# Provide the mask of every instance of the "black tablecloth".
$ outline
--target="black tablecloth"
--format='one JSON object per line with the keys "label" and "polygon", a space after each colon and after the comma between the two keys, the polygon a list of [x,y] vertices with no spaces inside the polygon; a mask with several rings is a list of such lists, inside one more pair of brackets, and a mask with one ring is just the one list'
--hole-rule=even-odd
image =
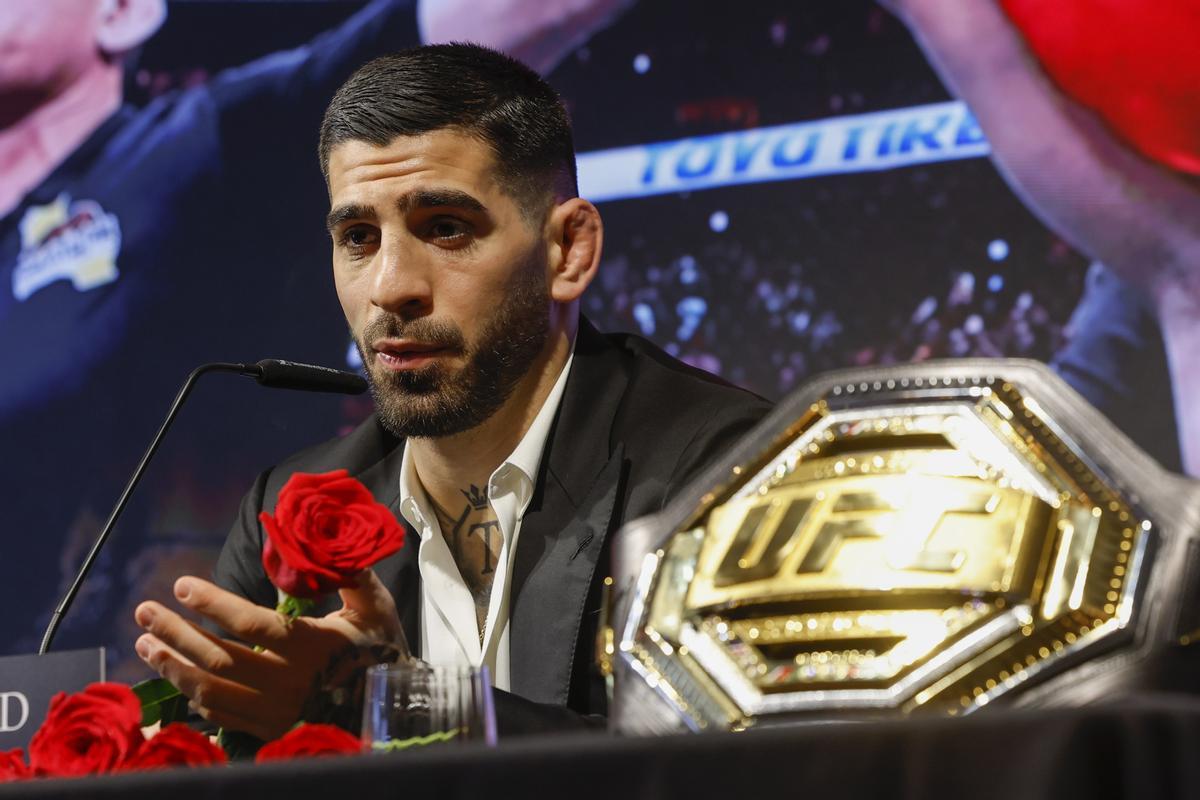
{"label": "black tablecloth", "polygon": [[1004,798],[1014,800],[1069,797],[1110,798],[1200,797],[1200,698],[1163,695],[1140,698],[1136,703],[1047,712],[991,711],[963,720],[914,720],[892,723],[846,724],[655,739],[619,738],[596,734],[513,740],[494,748],[431,748],[386,756],[348,757],[59,781],[38,781],[0,786],[0,798],[100,798],[188,800],[192,798],[394,798],[432,800],[511,797],[628,798],[747,798],[752,792],[764,797]]}

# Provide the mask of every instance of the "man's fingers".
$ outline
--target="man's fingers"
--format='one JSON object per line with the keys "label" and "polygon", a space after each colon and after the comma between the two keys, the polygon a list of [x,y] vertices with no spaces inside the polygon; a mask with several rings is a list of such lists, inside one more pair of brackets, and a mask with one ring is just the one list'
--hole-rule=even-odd
{"label": "man's fingers", "polygon": [[135,618],[138,624],[192,663],[204,670],[238,682],[250,685],[263,685],[271,681],[279,681],[286,673],[286,661],[270,651],[257,652],[239,643],[221,639],[197,626],[174,612],[154,602],[145,602],[136,609]]}
{"label": "man's fingers", "polygon": [[287,729],[290,720],[295,720],[299,708],[281,708],[276,700],[268,703],[259,691],[205,671],[152,634],[145,634],[137,640],[135,648],[139,656],[151,667],[189,698],[192,705],[202,717],[222,725],[228,721],[232,727],[258,735],[267,734],[267,738]]}
{"label": "man's fingers", "polygon": [[138,654],[147,664],[170,682],[198,706],[221,709],[246,711],[254,708],[260,696],[258,692],[245,686],[212,674],[202,669],[154,635],[146,633],[136,641],[135,648]]}
{"label": "man's fingers", "polygon": [[251,644],[285,654],[288,649],[289,627],[282,615],[273,610],[264,608],[218,587],[210,582],[194,577],[184,577],[177,580],[174,588],[176,598],[186,606],[210,619],[232,635]]}

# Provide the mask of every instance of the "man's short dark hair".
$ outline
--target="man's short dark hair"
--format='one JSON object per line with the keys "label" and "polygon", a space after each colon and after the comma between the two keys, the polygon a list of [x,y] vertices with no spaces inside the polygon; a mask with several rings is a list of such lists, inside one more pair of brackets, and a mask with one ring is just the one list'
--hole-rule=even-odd
{"label": "man's short dark hair", "polygon": [[443,129],[457,129],[488,144],[496,156],[498,180],[529,215],[539,217],[554,198],[578,194],[573,140],[566,110],[559,96],[536,72],[512,58],[480,45],[456,44],[426,46],[375,59],[357,70],[335,94],[325,113],[320,130],[319,153],[322,172],[327,181],[331,149],[350,140],[384,147],[399,136],[413,136]]}

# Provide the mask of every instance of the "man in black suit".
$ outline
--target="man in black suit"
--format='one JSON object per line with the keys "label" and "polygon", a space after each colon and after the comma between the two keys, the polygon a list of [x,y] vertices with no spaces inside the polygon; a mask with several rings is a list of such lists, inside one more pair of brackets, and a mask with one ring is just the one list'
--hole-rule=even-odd
{"label": "man in black suit", "polygon": [[[248,496],[217,567],[217,586],[189,576],[176,583],[178,600],[264,652],[210,636],[158,603],[142,603],[135,617],[148,632],[137,641],[138,655],[186,693],[204,716],[226,727],[268,738],[287,730],[343,661],[373,646],[413,644],[417,655],[434,663],[489,665],[496,679],[501,732],[575,726],[604,711],[603,685],[591,669],[610,535],[621,523],[656,510],[701,467],[744,434],[767,410],[766,402],[680,364],[636,336],[601,336],[579,314],[578,303],[599,265],[603,226],[595,206],[577,195],[573,146],[565,109],[551,88],[524,65],[480,46],[452,45],[417,49],[367,64],[336,93],[322,124],[320,153],[333,207],[328,215],[337,291],[372,384],[377,413],[348,437],[308,450],[263,475]],[[291,473],[349,469],[409,525],[408,544],[341,594],[341,608],[288,625],[272,610],[277,595],[262,571],[259,511],[272,509],[279,489]]]}

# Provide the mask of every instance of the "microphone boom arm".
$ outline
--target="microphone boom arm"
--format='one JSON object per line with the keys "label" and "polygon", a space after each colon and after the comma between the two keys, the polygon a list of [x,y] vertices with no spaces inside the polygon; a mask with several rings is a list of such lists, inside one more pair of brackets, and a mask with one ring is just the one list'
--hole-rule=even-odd
{"label": "microphone boom arm", "polygon": [[38,654],[43,655],[48,651],[62,618],[70,607],[92,567],[149,463],[175,419],[183,403],[192,390],[198,378],[205,373],[219,371],[246,374],[246,364],[216,362],[202,365],[193,370],[187,377],[176,396],[167,415],[133,473],[100,533],[84,561],[72,584],[53,614],[44,635]]}
{"label": "microphone boom arm", "polygon": [[272,387],[352,394],[359,394],[366,390],[367,382],[360,376],[327,368],[276,359],[266,359],[253,364],[217,362],[200,365],[189,374],[177,394],[163,422],[137,466],[66,594],[53,613],[42,640],[38,654],[43,655],[48,651],[63,617],[69,609],[146,469],[199,377],[210,372],[231,372],[255,378],[261,385]]}

